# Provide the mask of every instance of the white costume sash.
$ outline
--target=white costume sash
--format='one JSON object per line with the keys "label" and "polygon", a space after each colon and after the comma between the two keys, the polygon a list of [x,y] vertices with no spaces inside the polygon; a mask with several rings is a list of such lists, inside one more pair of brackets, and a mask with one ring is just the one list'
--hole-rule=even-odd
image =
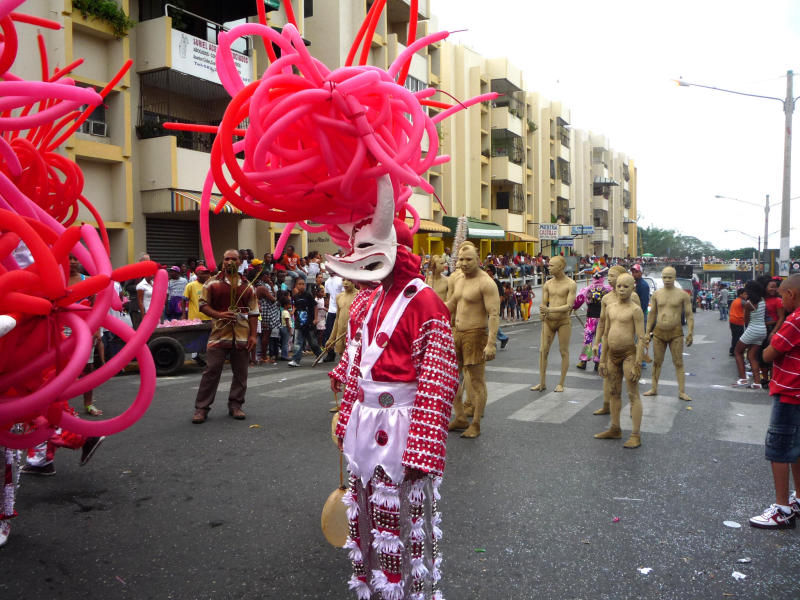
{"label": "white costume sash", "polygon": [[390,338],[410,302],[417,293],[427,285],[420,279],[414,279],[407,284],[395,300],[374,335],[369,340],[368,325],[377,301],[373,300],[360,331],[356,335],[355,346],[360,342],[362,349],[361,353],[359,387],[347,427],[343,445],[343,451],[348,460],[350,471],[361,479],[365,486],[377,467],[381,466],[394,483],[403,480],[402,456],[406,446],[417,382],[377,382],[372,380],[371,371],[387,346]]}

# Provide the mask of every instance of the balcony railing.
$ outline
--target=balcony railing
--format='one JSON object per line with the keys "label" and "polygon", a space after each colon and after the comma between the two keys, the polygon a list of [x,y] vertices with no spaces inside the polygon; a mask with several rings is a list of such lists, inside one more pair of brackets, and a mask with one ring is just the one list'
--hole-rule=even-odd
{"label": "balcony railing", "polygon": [[569,185],[571,184],[571,180],[570,163],[561,158],[558,158],[558,177],[564,184]]}
{"label": "balcony railing", "polygon": [[515,164],[520,165],[524,162],[524,146],[522,138],[515,136],[508,136],[492,135],[492,157],[506,157]]}
{"label": "balcony railing", "polygon": [[[137,139],[146,139],[170,135],[175,136],[178,147],[210,153],[214,138],[214,134],[188,131],[172,131],[164,129],[163,123],[170,122],[195,123],[198,122],[143,110],[136,128]],[[219,121],[202,124],[218,125]]]}

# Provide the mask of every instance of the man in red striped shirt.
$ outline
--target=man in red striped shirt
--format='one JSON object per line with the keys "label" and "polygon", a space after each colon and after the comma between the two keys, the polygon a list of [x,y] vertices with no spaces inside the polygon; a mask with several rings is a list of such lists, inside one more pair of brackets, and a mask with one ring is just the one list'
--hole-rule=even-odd
{"label": "man in red striped shirt", "polygon": [[790,467],[796,488],[800,479],[800,274],[796,274],[783,281],[779,289],[787,316],[782,326],[772,337],[770,344],[763,352],[764,360],[773,362],[773,377],[770,383],[770,392],[773,398],[772,414],[765,442],[765,456],[771,463],[777,501],[759,515],[749,519],[752,527],[774,529],[794,527],[795,521],[800,515],[800,503],[796,489],[789,495],[789,475]]}

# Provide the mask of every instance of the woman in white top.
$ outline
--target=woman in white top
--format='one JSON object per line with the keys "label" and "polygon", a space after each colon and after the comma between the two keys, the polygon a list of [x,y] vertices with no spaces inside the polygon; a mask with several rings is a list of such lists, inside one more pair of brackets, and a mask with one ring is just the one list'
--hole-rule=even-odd
{"label": "woman in white top", "polygon": [[152,284],[153,280],[152,276],[147,278],[143,278],[136,286],[138,302],[140,307],[143,307],[143,312],[147,312],[151,303],[153,288]]}
{"label": "woman in white top", "polygon": [[[760,368],[758,356],[761,345],[767,334],[765,322],[765,310],[764,289],[757,281],[749,281],[745,285],[747,300],[744,305],[746,328],[733,350],[739,374],[739,378],[733,386],[738,387],[749,387],[755,389],[762,389],[758,379],[760,375]],[[746,350],[754,378],[752,383],[746,376],[744,357],[745,349]]]}

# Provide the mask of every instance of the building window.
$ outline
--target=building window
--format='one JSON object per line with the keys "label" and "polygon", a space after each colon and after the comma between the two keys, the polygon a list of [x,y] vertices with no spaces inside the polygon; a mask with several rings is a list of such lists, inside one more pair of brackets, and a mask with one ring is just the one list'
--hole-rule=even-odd
{"label": "building window", "polygon": [[549,162],[550,162],[550,178],[555,180],[556,176],[555,161],[551,159]]}
{"label": "building window", "polygon": [[571,180],[570,163],[562,158],[558,157],[558,176],[562,183],[567,185],[571,184]]}
{"label": "building window", "polygon": [[495,208],[499,210],[507,210],[511,213],[518,214],[523,214],[525,210],[525,199],[523,189],[521,185],[514,185],[509,188],[497,191],[495,197]]}
{"label": "building window", "polygon": [[520,165],[524,162],[524,148],[522,138],[504,131],[492,131],[492,155],[495,157],[507,157],[513,163]]}
{"label": "building window", "polygon": [[408,75],[404,84],[404,87],[414,93],[418,92],[427,88],[428,87],[426,83],[410,75]]}
{"label": "building window", "polygon": [[608,228],[608,215],[607,211],[602,210],[598,209],[593,209],[593,224],[595,228],[599,228],[604,229]]}

